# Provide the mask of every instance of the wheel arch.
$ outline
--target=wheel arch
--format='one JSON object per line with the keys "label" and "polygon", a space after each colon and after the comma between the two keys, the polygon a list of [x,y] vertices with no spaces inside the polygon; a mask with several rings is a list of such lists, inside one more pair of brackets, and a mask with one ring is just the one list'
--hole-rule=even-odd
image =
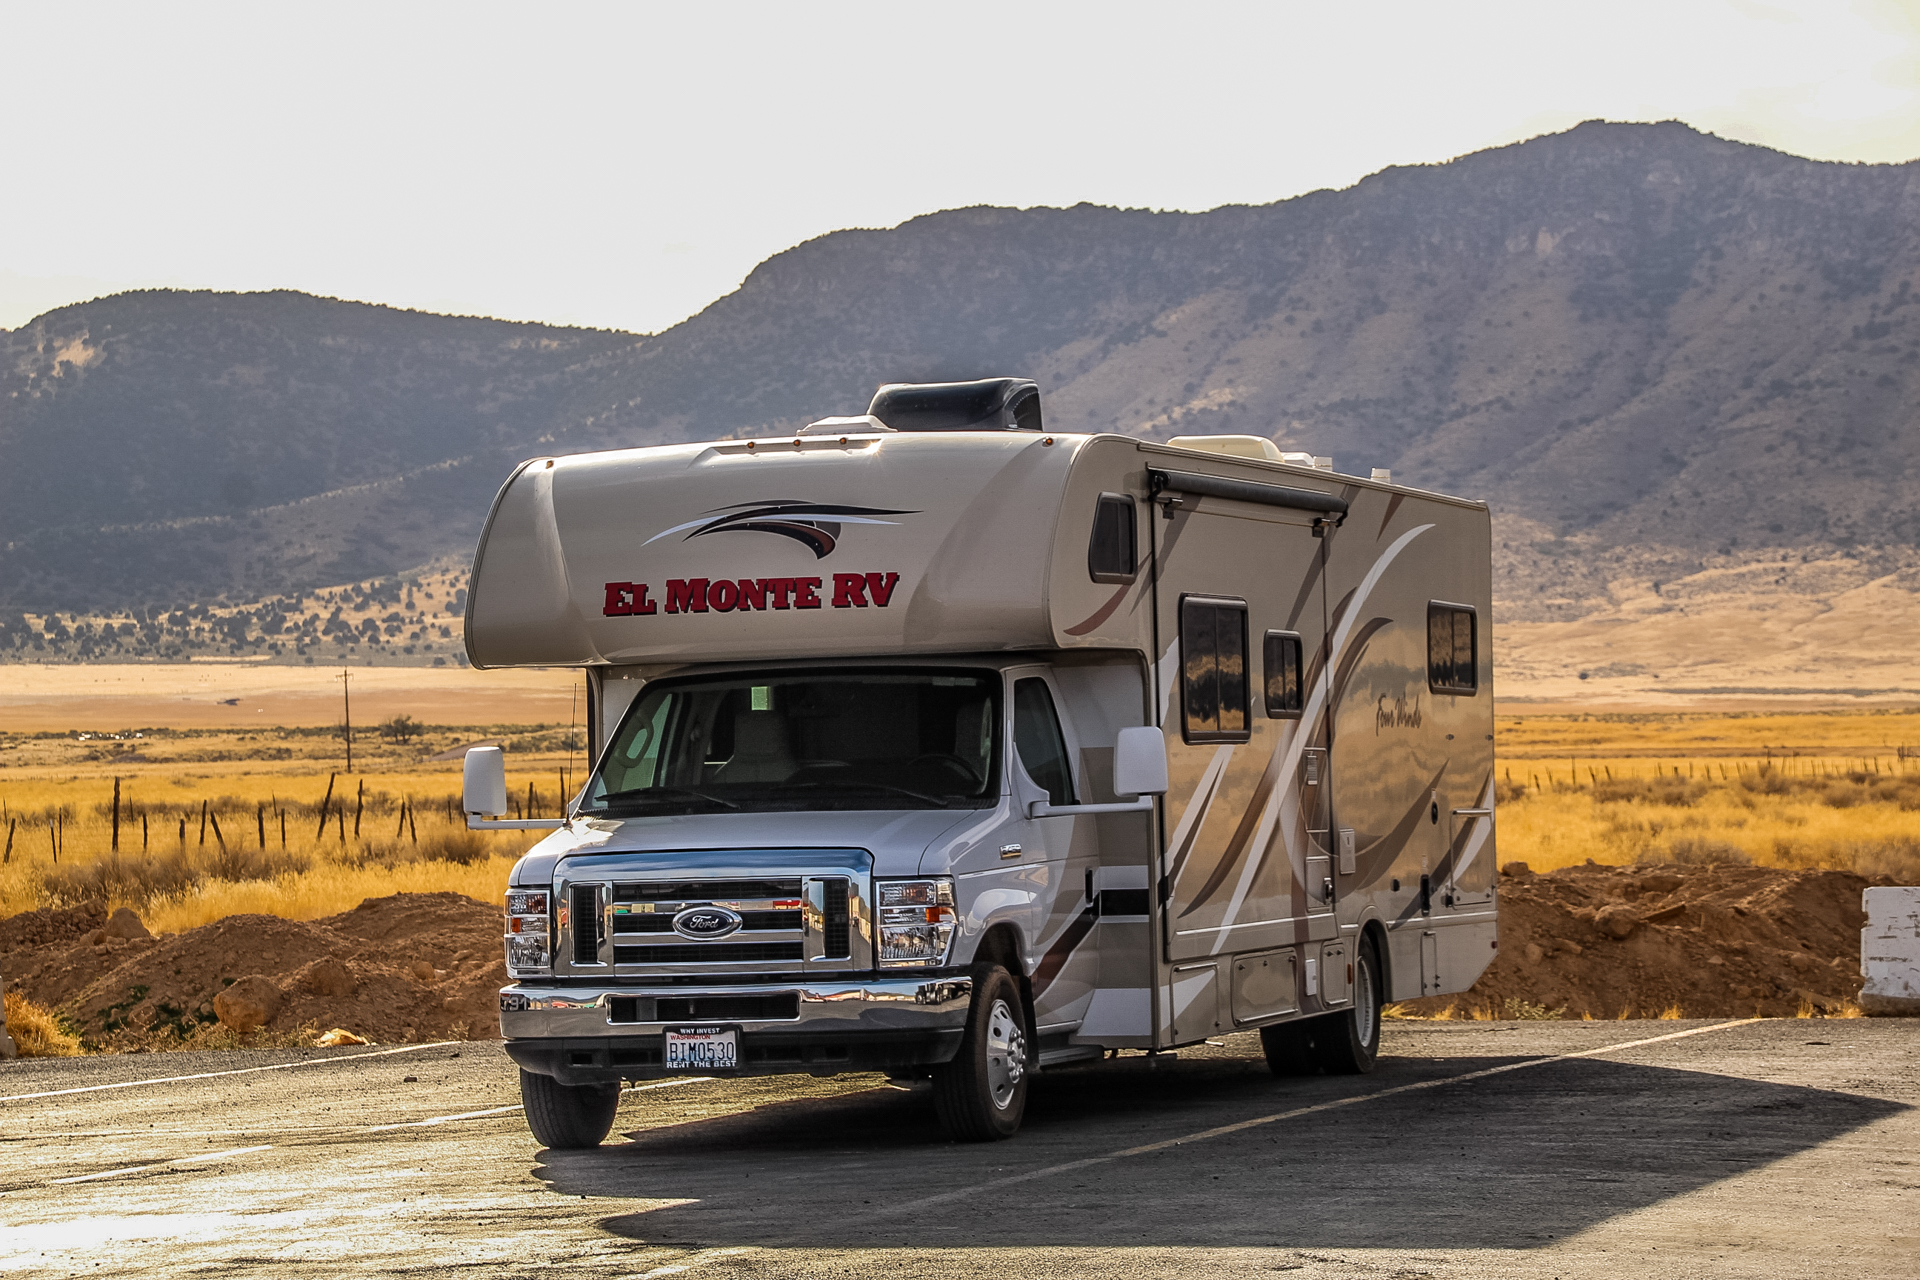
{"label": "wheel arch", "polygon": [[1393,990],[1392,975],[1392,961],[1384,924],[1375,916],[1369,916],[1362,924],[1358,936],[1362,941],[1372,941],[1375,958],[1380,970],[1381,995],[1383,1003],[1390,999]]}
{"label": "wheel arch", "polygon": [[1029,1043],[1038,1046],[1038,1034],[1031,977],[1023,959],[1023,941],[1017,924],[1002,920],[989,925],[975,945],[971,964],[996,964],[1006,969],[1020,989]]}

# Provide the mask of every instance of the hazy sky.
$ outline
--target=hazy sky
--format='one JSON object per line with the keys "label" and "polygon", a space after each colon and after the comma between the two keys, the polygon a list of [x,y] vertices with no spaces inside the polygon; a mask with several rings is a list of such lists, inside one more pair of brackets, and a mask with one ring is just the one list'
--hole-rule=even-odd
{"label": "hazy sky", "polygon": [[958,206],[1100,204],[1194,210],[1348,185],[1388,164],[1433,162],[1593,119],[1682,119],[1707,131],[1827,160],[1899,161],[1920,156],[1920,1],[1607,0],[1603,3],[1095,3],[532,4],[117,5],[0,1],[0,103],[12,139],[0,212],[0,328],[100,292],[153,285],[244,290],[286,287],[423,309],[645,330],[665,328],[731,290],[764,257],[835,228],[892,226],[919,213]]}

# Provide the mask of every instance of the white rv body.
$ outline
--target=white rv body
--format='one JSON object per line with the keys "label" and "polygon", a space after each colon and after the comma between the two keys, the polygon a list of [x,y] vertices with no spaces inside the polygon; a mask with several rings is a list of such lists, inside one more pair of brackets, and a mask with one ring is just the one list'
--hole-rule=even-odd
{"label": "white rv body", "polygon": [[[981,966],[1003,964],[1022,987],[1029,1071],[1122,1048],[1156,1050],[1353,1009],[1356,956],[1366,947],[1383,971],[1374,1002],[1465,991],[1495,955],[1489,513],[1485,505],[1299,465],[1107,436],[1022,431],[863,432],[716,442],[530,460],[502,488],[474,558],[466,638],[474,666],[581,666],[589,674],[591,747],[602,759],[643,692],[677,680],[836,670],[988,673],[1001,687],[990,794],[969,806],[737,812],[594,813],[586,791],[570,827],[544,838],[514,869],[514,889],[551,894],[548,964],[513,964],[501,1030],[520,1065],[569,1086],[671,1074],[666,1033],[695,1025],[730,1031],[737,1071],[938,1070],[960,1044]],[[950,876],[956,922],[946,953],[906,969],[875,960],[883,883]],[[1024,680],[1042,681],[1056,711],[1073,778],[1041,785],[1025,767],[1011,707],[1038,705]],[[1139,725],[1162,731],[1169,770],[1165,796],[1116,795],[1111,788],[1117,735]],[[766,930],[710,942],[675,933],[672,946],[647,945],[652,900],[680,912],[708,901]],[[734,755],[751,736],[776,782],[798,748],[777,709],[735,714]]]}

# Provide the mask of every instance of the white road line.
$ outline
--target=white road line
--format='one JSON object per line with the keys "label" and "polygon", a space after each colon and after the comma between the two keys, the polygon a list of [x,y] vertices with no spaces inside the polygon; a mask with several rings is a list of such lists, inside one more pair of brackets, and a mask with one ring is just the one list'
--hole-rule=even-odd
{"label": "white road line", "polygon": [[121,1168],[89,1174],[50,1180],[49,1186],[92,1181],[138,1173],[171,1166],[197,1163],[273,1149],[271,1144],[229,1149],[145,1165]]}
{"label": "white road line", "polygon": [[501,1114],[522,1110],[522,1103],[493,1108],[434,1117],[411,1122],[401,1122],[343,1130],[348,1133],[378,1133],[414,1127],[429,1127],[456,1121]]}
{"label": "white road line", "polygon": [[205,1079],[324,1065],[460,1045],[471,1042],[454,1041],[450,1042],[432,1042],[329,1058],[319,1058],[257,1067],[198,1073],[171,1077],[162,1077],[13,1095],[0,1096],[0,1103]]}
{"label": "white road line", "polygon": [[[898,1220],[902,1214],[956,1200],[983,1197],[1009,1185],[1021,1183],[1256,1128],[1260,1126],[1410,1092],[1431,1089],[1543,1065],[1596,1056],[1755,1023],[1765,1019],[1753,1018],[1731,1021],[1505,1065],[1386,1089],[1254,1118],[1103,1155],[1052,1166],[905,1203],[889,1205],[865,1216]],[[630,1280],[659,1280],[726,1257],[790,1246],[799,1242],[796,1236],[764,1246],[704,1251],[687,1256],[685,1261],[635,1274]]]}
{"label": "white road line", "polygon": [[1462,1074],[1427,1080],[1257,1117],[1177,1137],[1044,1168],[887,1207],[885,1215],[893,1217],[956,1200],[975,1197],[1013,1185],[1232,1134],[1271,1124],[1407,1093],[1438,1088],[1519,1070],[1605,1054],[1750,1024],[1763,1019],[1753,1018],[1725,1022],[1652,1037],[1513,1063]]}

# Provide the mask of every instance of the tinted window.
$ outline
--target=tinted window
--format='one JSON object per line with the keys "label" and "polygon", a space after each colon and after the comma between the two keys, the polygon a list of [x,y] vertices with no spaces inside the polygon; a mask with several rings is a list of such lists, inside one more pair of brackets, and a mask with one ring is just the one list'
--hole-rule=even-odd
{"label": "tinted window", "polygon": [[1476,612],[1468,607],[1430,601],[1428,608],[1428,641],[1429,685],[1436,692],[1472,695],[1477,692],[1477,655]]}
{"label": "tinted window", "polygon": [[1048,793],[1050,803],[1056,805],[1075,804],[1073,785],[1064,738],[1047,683],[1039,678],[1026,678],[1016,682],[1014,696],[1014,730],[1016,751],[1029,776]]}
{"label": "tinted window", "polygon": [[1249,737],[1249,676],[1247,658],[1247,612],[1244,602],[1190,597],[1182,599],[1181,628],[1184,735],[1186,742],[1246,741]]}
{"label": "tinted window", "polygon": [[1088,566],[1091,579],[1097,582],[1130,582],[1135,577],[1137,569],[1137,541],[1135,503],[1131,497],[1121,494],[1104,493],[1097,500],[1088,552]]}
{"label": "tinted window", "polygon": [[1274,718],[1299,718],[1304,710],[1303,640],[1297,633],[1270,631],[1265,634],[1263,648],[1264,699],[1267,716]]}
{"label": "tinted window", "polygon": [[657,813],[982,807],[997,798],[998,675],[991,671],[889,669],[764,672],[650,683],[626,714],[602,758],[582,806],[584,812],[623,816]]}

